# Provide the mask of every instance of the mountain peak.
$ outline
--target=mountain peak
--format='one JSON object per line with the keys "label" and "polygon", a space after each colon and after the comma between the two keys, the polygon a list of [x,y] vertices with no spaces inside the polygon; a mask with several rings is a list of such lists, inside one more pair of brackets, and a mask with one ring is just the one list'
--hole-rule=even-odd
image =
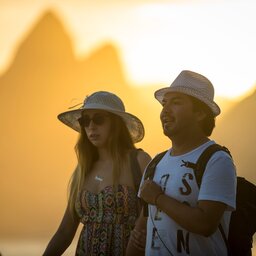
{"label": "mountain peak", "polygon": [[[105,86],[110,86],[111,89],[119,91],[120,88],[127,85],[124,72],[121,61],[119,49],[115,47],[112,43],[106,42],[105,44],[91,52],[89,56],[82,62],[82,69],[90,75],[90,79],[87,74],[87,83],[96,85]],[[99,71],[100,70],[101,74],[99,77]]]}
{"label": "mountain peak", "polygon": [[60,19],[58,18],[56,13],[51,9],[46,10],[43,14],[42,12],[42,14],[40,18],[39,17],[39,22],[43,24],[44,23],[46,23],[50,21],[52,24],[53,22],[59,25],[61,25]]}
{"label": "mountain peak", "polygon": [[18,49],[16,54],[15,63],[23,65],[25,60],[27,67],[29,62],[34,65],[40,65],[40,63],[51,60],[53,65],[57,63],[64,63],[67,61],[69,62],[74,59],[72,43],[70,38],[63,24],[54,11],[48,10],[43,13],[28,32]]}

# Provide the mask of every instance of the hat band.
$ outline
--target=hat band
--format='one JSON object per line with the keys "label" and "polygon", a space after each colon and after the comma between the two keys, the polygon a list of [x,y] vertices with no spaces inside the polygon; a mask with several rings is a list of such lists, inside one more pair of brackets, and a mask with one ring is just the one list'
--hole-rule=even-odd
{"label": "hat band", "polygon": [[109,111],[113,111],[124,112],[126,111],[122,108],[117,108],[116,106],[112,107],[114,106],[109,106],[96,103],[87,103],[83,105],[82,109],[99,109]]}

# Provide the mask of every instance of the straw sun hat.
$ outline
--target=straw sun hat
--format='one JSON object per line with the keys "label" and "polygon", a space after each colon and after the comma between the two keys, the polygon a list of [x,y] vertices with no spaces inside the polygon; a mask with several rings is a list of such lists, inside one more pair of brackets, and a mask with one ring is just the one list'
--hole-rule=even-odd
{"label": "straw sun hat", "polygon": [[167,87],[157,90],[155,93],[155,98],[162,104],[163,99],[165,94],[170,92],[174,92],[186,94],[198,99],[199,100],[206,104],[212,111],[214,115],[215,116],[219,115],[221,111],[219,107],[214,101],[214,88],[212,84],[207,78],[200,74],[187,70],[183,70],[173,82],[170,86],[171,87]]}
{"label": "straw sun hat", "polygon": [[81,116],[83,111],[91,109],[96,110],[103,110],[112,113],[121,117],[125,123],[129,131],[131,136],[134,143],[138,142],[142,140],[144,136],[144,128],[142,122],[135,116],[125,111],[125,107],[121,99],[116,95],[112,93],[105,91],[98,91],[86,97],[82,106],[78,109],[73,110],[62,113],[58,115],[58,119],[66,125],[78,132],[80,132],[80,125],[78,120]]}

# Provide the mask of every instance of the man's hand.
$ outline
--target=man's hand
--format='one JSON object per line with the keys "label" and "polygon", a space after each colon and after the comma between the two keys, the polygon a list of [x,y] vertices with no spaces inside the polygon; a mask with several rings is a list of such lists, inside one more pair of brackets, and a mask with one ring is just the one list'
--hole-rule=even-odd
{"label": "man's hand", "polygon": [[141,188],[140,195],[140,196],[146,203],[154,205],[156,204],[156,200],[159,195],[162,194],[163,194],[162,188],[157,184],[154,181],[150,180],[145,180]]}

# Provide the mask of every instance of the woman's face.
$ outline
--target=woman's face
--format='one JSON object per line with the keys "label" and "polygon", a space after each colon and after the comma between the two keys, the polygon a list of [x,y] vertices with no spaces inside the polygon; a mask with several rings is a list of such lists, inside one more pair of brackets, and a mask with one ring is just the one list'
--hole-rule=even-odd
{"label": "woman's face", "polygon": [[89,140],[94,146],[98,148],[107,147],[108,141],[110,135],[111,127],[111,118],[109,113],[105,111],[99,110],[85,110],[82,115],[81,126],[84,128],[86,133]]}

